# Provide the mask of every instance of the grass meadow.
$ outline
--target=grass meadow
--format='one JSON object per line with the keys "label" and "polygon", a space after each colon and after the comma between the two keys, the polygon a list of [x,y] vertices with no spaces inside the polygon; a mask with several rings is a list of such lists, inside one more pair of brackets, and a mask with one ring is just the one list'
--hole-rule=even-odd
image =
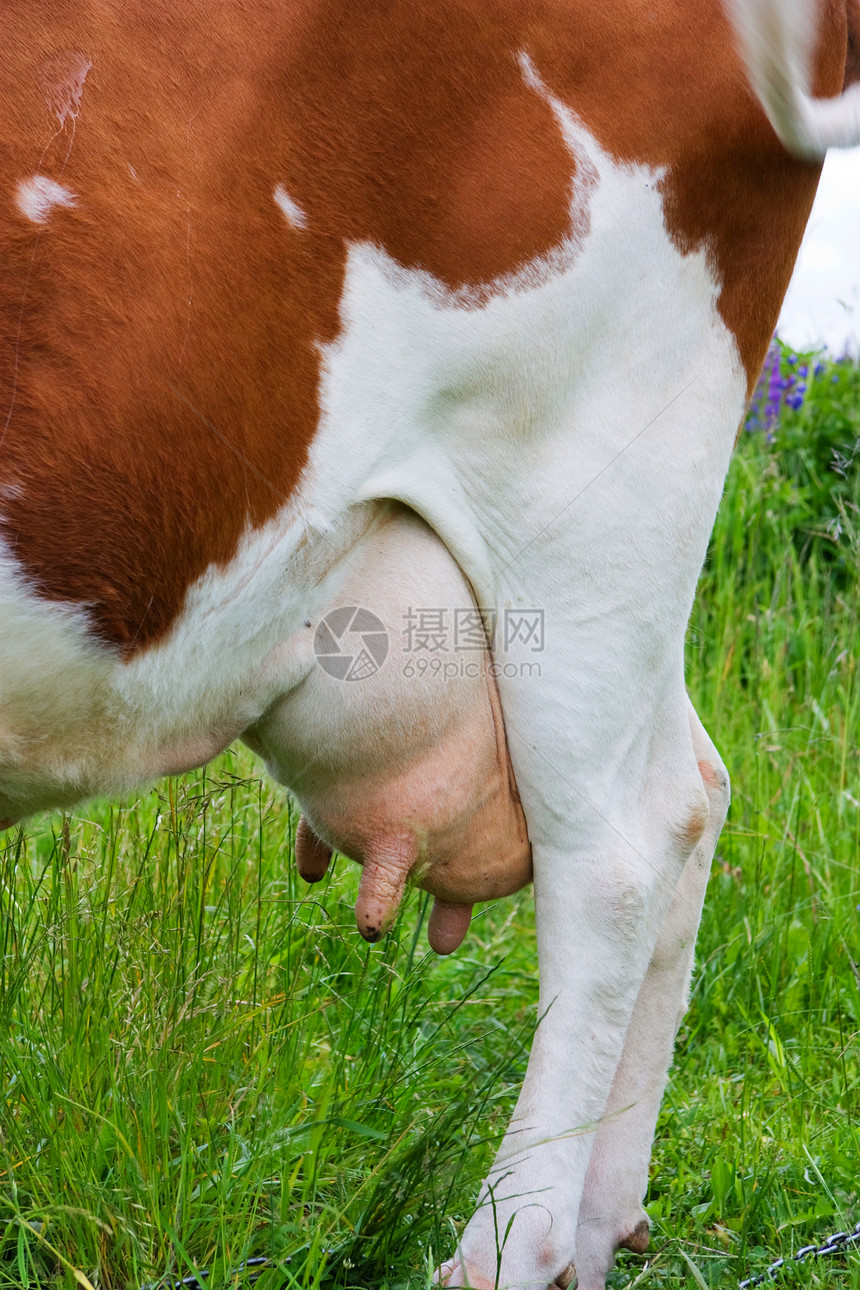
{"label": "grass meadow", "polygon": [[[298,813],[247,754],[233,750],[205,769],[129,800],[37,820],[0,842],[0,1287],[78,1287],[111,1290],[166,1284],[207,1267],[211,1287],[251,1285],[228,1274],[245,1258],[268,1256],[259,1290],[418,1290],[429,1285],[435,1258],[449,1251],[513,1107],[534,1026],[537,981],[530,893],[482,910],[460,954],[438,961],[425,946],[426,898],[412,892],[390,937],[371,948],[354,931],[355,870],[341,861],[320,888],[307,889],[294,873],[291,851]],[[658,1128],[648,1202],[654,1234],[647,1256],[623,1255],[610,1283],[615,1287],[733,1286],[777,1257],[860,1220],[860,846],[860,620],[860,368],[848,362],[812,365],[784,351],[771,361],[749,431],[742,433],[687,638],[690,691],[731,772],[735,799],[714,861],[691,998]],[[860,1254],[802,1265],[782,1278],[796,1286],[860,1287]]]}

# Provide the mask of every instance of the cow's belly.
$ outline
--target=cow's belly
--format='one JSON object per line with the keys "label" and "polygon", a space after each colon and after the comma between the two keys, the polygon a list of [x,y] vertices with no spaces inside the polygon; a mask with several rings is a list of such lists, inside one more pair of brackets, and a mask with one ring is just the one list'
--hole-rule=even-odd
{"label": "cow's belly", "polygon": [[303,648],[304,622],[326,596],[333,596],[347,568],[343,558],[380,519],[378,505],[355,506],[334,525],[294,503],[263,529],[246,535],[234,560],[225,568],[213,568],[189,590],[184,611],[167,640],[124,661],[118,652],[93,640],[84,611],[42,601],[25,586],[9,554],[0,547],[0,821],[5,825],[39,810],[67,806],[87,797],[118,794],[166,774],[177,774],[203,764],[225,748],[281,695],[301,682],[310,664]]}

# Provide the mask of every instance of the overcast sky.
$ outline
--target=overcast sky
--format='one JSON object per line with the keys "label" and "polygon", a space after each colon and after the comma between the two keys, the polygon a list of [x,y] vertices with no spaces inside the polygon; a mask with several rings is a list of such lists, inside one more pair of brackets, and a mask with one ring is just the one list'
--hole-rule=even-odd
{"label": "overcast sky", "polygon": [[780,320],[778,333],[789,345],[808,348],[823,342],[836,357],[848,350],[860,357],[860,149],[832,150],[828,154],[816,200]]}

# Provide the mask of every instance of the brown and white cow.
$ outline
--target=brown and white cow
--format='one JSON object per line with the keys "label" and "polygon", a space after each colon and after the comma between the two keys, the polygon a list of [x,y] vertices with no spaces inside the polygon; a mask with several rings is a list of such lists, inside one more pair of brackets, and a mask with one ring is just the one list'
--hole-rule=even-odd
{"label": "brown and white cow", "polygon": [[[381,671],[375,690],[322,688],[307,633],[359,583],[393,621],[421,590],[501,615],[543,611],[546,637],[537,672],[528,635],[509,632],[497,686],[533,855],[542,1013],[516,1114],[455,1257],[439,1271],[444,1285],[519,1289],[569,1284],[600,1290],[619,1243],[643,1248],[648,1230],[642,1206],[653,1128],[685,992],[709,862],[728,803],[728,776],[684,693],[683,635],[738,423],[773,330],[828,144],[860,143],[860,18],[856,0],[731,0],[747,70],[719,0],[361,0],[182,0],[7,0],[2,12],[0,255],[0,816],[7,820],[201,763],[242,734],[309,800],[301,863],[315,877],[332,842],[361,853],[371,872],[358,919],[376,936],[409,869],[437,888],[439,948],[456,942],[471,898],[524,880],[529,854],[487,659],[456,699]],[[356,816],[369,786],[378,829]],[[327,751],[315,774],[304,775],[314,744]]]}

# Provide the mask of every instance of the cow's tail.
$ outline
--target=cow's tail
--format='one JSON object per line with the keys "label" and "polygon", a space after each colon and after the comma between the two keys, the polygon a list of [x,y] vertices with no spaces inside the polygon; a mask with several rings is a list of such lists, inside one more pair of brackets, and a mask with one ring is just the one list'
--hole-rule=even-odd
{"label": "cow's tail", "polygon": [[[814,98],[811,93],[811,63],[816,44],[818,7],[815,0],[725,0],[727,10],[737,32],[752,84],[773,127],[787,149],[796,155],[808,159],[821,159],[829,147],[848,147],[860,145],[860,84],[852,85],[834,98]],[[852,6],[858,0],[847,0]]]}

